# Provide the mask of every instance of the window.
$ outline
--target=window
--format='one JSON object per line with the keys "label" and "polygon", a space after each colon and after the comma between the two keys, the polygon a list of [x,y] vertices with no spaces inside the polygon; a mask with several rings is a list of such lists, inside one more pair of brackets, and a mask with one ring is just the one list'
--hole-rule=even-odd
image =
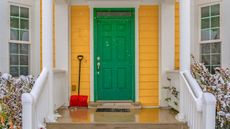
{"label": "window", "polygon": [[201,7],[200,28],[200,42],[201,52],[200,50],[201,58],[201,62],[204,63],[211,73],[214,73],[214,68],[216,67],[220,67],[221,65],[221,51],[220,28],[220,4],[214,4],[216,5],[204,6],[206,7]]}
{"label": "window", "polygon": [[221,61],[220,63],[221,59],[221,44],[219,43],[208,43],[204,44],[201,44],[201,60],[209,70],[212,73],[214,73],[214,68],[216,67],[220,67]]}
{"label": "window", "polygon": [[201,41],[215,40],[220,39],[220,6],[218,3],[217,5],[213,5],[204,7],[201,8]]}
{"label": "window", "polygon": [[10,73],[13,75],[11,76],[27,75],[29,74],[29,46],[28,44],[24,44],[10,43]]}
{"label": "window", "polygon": [[10,58],[10,74],[14,75],[12,76],[28,75],[29,73],[29,67],[30,41],[30,25],[29,8],[19,6],[15,5],[10,5],[10,40],[9,44]]}

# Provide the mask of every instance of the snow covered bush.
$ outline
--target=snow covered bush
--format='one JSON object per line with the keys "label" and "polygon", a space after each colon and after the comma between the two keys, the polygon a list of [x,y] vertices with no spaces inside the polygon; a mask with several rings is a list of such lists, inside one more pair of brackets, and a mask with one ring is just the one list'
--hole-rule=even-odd
{"label": "snow covered bush", "polygon": [[21,95],[24,93],[29,93],[31,90],[35,82],[35,80],[33,76],[21,76],[17,78],[12,77],[10,74],[0,74],[0,117],[2,119],[4,119],[11,123],[13,123],[14,127],[21,127],[22,123],[22,108]]}
{"label": "snow covered bush", "polygon": [[193,58],[193,63],[191,67],[193,77],[195,78],[201,87],[204,92],[208,92],[211,93],[215,96],[217,100],[216,109],[217,114],[216,115],[216,129],[230,129],[230,73],[229,69],[215,68],[215,74],[211,74],[208,70],[204,65],[204,64],[198,62]]}

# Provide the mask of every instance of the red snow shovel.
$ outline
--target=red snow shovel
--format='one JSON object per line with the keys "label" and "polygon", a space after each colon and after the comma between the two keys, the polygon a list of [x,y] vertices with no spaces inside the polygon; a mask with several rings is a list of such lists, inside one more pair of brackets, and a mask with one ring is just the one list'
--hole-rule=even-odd
{"label": "red snow shovel", "polygon": [[79,71],[78,86],[78,95],[72,95],[70,99],[70,107],[76,106],[79,107],[88,107],[88,101],[87,103],[88,97],[89,96],[81,95],[80,94],[80,87],[81,73],[81,62],[83,59],[83,55],[80,55],[77,57],[79,61]]}

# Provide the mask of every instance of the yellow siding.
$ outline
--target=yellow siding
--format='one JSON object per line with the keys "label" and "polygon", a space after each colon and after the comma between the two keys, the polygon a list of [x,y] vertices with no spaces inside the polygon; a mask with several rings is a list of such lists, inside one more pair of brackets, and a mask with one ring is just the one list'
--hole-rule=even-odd
{"label": "yellow siding", "polygon": [[[56,46],[55,41],[55,0],[53,2],[53,66],[55,69],[56,63],[56,57],[55,59],[56,55],[56,49],[54,48],[56,48],[55,44]],[[42,0],[40,0],[40,70],[42,70]]]}
{"label": "yellow siding", "polygon": [[175,69],[178,70],[180,66],[179,67],[180,63],[180,34],[178,33],[180,33],[179,29],[180,31],[179,22],[179,4],[180,3],[176,2],[175,7]]}
{"label": "yellow siding", "polygon": [[[82,63],[81,85],[81,94],[84,95],[90,95],[90,11],[88,6],[72,6],[71,9],[71,82],[72,86],[74,85],[77,87],[78,81],[78,68],[79,60],[78,62],[77,57],[80,53],[81,54],[84,56],[84,59]],[[72,91],[72,94],[77,94],[77,89],[74,91]]]}
{"label": "yellow siding", "polygon": [[144,106],[159,106],[159,79],[158,72],[159,68],[158,65],[159,61],[158,56],[159,51],[158,50],[159,45],[158,36],[158,24],[159,26],[158,16],[159,12],[158,11],[158,6],[140,6],[139,11],[139,51],[140,59],[139,57],[140,64],[139,68],[140,72],[140,80],[139,84],[140,88],[139,93],[140,97],[140,101],[143,105]]}

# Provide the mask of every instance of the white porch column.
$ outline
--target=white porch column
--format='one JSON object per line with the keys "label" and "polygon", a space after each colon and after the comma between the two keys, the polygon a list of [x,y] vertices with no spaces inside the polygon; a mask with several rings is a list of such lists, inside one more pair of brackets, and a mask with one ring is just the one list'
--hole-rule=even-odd
{"label": "white porch column", "polygon": [[180,71],[190,70],[190,44],[191,40],[190,29],[190,17],[191,19],[190,10],[190,0],[180,0]]}
{"label": "white porch column", "polygon": [[53,71],[52,73],[53,65],[53,44],[53,0],[42,0],[42,54],[43,68],[45,68],[48,70],[49,74],[48,78],[47,80],[49,84],[47,88],[49,89],[48,95],[49,93],[49,98],[47,98],[49,101],[49,105],[45,105],[49,107],[49,113],[47,117],[47,121],[55,121],[54,112],[53,86]]}
{"label": "white porch column", "polygon": [[[190,10],[190,0],[180,0],[180,72],[186,71],[190,71],[190,44],[191,40],[190,29],[190,17],[191,19]],[[184,121],[184,111],[183,106],[184,101],[183,99],[184,94],[183,90],[184,88],[181,82],[180,83],[180,98],[179,111],[180,111],[178,115],[176,116],[177,120],[182,121]]]}
{"label": "white porch column", "polygon": [[51,69],[53,66],[53,0],[42,0],[42,54],[43,68],[46,67],[47,69]]}

